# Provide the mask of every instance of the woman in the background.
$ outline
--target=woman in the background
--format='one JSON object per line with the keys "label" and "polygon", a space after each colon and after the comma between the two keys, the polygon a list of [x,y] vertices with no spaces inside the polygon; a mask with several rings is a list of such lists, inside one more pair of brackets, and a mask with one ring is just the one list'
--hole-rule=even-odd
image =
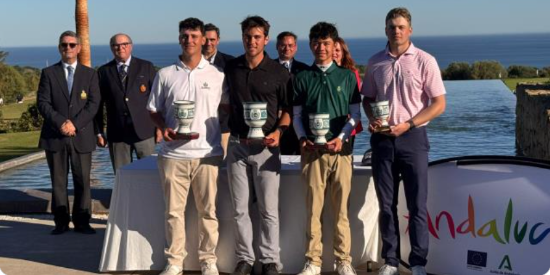
{"label": "woman in the background", "polygon": [[[351,70],[355,74],[358,86],[358,91],[360,91],[362,86],[361,78],[359,72],[348,48],[345,42],[342,38],[338,37],[335,41],[335,48],[333,54],[333,58],[337,65],[344,68]],[[361,122],[359,121],[356,128],[352,132],[349,139],[352,149],[354,144],[355,135],[360,133],[363,130]]]}

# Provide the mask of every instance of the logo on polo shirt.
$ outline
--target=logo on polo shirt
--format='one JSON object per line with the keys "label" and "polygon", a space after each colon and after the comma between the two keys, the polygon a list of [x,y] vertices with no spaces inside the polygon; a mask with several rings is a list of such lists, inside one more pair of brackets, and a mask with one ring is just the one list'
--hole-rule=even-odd
{"label": "logo on polo shirt", "polygon": [[207,82],[204,82],[201,87],[201,89],[210,89],[210,88]]}

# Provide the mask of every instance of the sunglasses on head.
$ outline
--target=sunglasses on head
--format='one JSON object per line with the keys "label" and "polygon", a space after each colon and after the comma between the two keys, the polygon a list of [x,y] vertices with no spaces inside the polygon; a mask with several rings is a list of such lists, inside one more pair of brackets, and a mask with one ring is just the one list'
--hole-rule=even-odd
{"label": "sunglasses on head", "polygon": [[75,43],[60,43],[60,45],[63,49],[64,48],[70,47],[72,49],[74,48],[79,44]]}

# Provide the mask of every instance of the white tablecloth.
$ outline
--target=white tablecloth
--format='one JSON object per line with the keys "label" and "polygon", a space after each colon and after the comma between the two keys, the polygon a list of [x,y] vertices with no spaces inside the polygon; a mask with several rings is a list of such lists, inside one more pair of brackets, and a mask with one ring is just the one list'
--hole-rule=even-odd
{"label": "white tablecloth", "polygon": [[[109,219],[107,225],[99,270],[103,272],[145,270],[162,270],[165,264],[164,252],[164,205],[155,156],[151,156],[123,167],[118,171],[111,199]],[[305,261],[306,231],[305,187],[300,178],[300,167],[299,156],[283,156],[280,192],[280,235],[281,259],[284,266],[283,273],[298,273],[303,267]],[[350,199],[349,216],[352,238],[352,250],[353,264],[357,266],[367,262],[380,260],[379,245],[378,216],[379,211],[370,168],[355,165]],[[234,241],[232,209],[227,181],[226,169],[222,169],[219,176],[217,211],[220,235],[217,249],[218,267],[221,272],[232,272],[236,263],[234,248]],[[200,270],[197,251],[198,239],[197,214],[193,197],[189,194],[186,210],[187,256],[184,263],[185,270]],[[331,211],[330,200],[326,200],[325,210],[323,214],[323,242],[324,246],[323,259],[323,270],[329,271],[333,270],[334,257],[332,250],[333,221]],[[258,213],[253,211],[254,230],[258,232]],[[355,160],[360,160],[358,155]]]}

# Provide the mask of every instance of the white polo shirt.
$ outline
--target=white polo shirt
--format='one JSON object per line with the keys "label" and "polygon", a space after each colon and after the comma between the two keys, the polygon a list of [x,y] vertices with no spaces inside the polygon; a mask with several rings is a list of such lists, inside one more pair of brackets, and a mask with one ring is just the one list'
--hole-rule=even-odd
{"label": "white polo shirt", "polygon": [[156,112],[162,115],[168,128],[177,129],[177,123],[173,102],[180,100],[195,101],[195,116],[190,131],[199,133],[199,139],[189,141],[177,140],[163,143],[159,154],[167,158],[182,159],[192,159],[223,155],[223,150],[221,146],[221,134],[218,116],[218,107],[221,102],[229,102],[227,90],[224,84],[224,74],[202,57],[198,66],[192,70],[179,60],[173,65],[161,69],[157,74],[154,81],[147,107],[149,111]]}

